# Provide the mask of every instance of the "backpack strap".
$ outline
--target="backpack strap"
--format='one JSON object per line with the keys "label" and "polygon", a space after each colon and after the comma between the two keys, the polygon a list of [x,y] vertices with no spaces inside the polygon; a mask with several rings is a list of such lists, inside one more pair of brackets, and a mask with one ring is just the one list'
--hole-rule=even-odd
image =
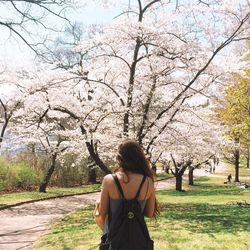
{"label": "backpack strap", "polygon": [[146,179],[146,175],[144,175],[140,185],[136,194],[135,199],[138,199],[141,189]]}
{"label": "backpack strap", "polygon": [[[116,185],[120,194],[121,195],[124,200],[125,198],[125,197],[121,186],[117,176],[116,174],[112,174],[113,177]],[[146,179],[146,175],[144,175],[142,179],[141,183],[136,194],[135,199],[138,199],[141,189]]]}
{"label": "backpack strap", "polygon": [[123,191],[117,176],[116,174],[112,174],[113,177],[116,185],[120,194],[121,195],[123,199],[125,199]]}

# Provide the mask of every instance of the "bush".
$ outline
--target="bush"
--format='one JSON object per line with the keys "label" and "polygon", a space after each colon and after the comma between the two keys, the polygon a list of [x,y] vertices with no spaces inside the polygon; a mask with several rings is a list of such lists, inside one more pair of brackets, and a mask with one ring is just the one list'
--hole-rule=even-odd
{"label": "bush", "polygon": [[16,179],[16,184],[17,188],[21,188],[27,190],[35,189],[33,188],[38,185],[39,185],[40,181],[39,174],[34,170],[24,163],[20,163],[16,166],[18,169]]}
{"label": "bush", "polygon": [[3,159],[0,159],[0,191],[2,191],[6,189],[7,180],[8,172],[9,171],[8,167],[6,163]]}
{"label": "bush", "polygon": [[41,176],[39,172],[32,169],[28,164],[23,162],[13,163],[8,162],[3,159],[0,159],[0,191],[14,191],[18,189],[28,190],[32,190],[34,189],[39,185],[40,181],[40,176]]}

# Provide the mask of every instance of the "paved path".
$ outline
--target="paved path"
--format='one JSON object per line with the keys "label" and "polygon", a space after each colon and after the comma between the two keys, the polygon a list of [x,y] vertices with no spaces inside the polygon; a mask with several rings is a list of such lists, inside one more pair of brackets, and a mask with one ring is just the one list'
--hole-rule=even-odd
{"label": "paved path", "polygon": [[82,195],[78,195],[69,197],[47,200],[26,204],[11,208],[0,211],[0,249],[3,250],[30,249],[34,242],[38,239],[41,234],[45,232],[49,225],[55,220],[70,212],[79,208],[85,207],[86,205],[93,204],[99,196],[99,193],[93,193],[95,194]]}
{"label": "paved path", "polygon": [[[82,208],[90,204],[94,204],[99,197],[99,193],[92,193],[94,194],[77,195],[69,197],[48,200],[31,203],[18,206],[0,211],[0,250],[15,250],[20,249],[24,250],[31,249],[34,243],[47,229],[49,225],[66,214],[77,209]],[[155,183],[158,190],[173,187],[175,183],[174,177],[173,178],[166,180]],[[193,173],[197,176],[211,175],[207,172],[202,169],[198,169]],[[224,171],[224,166],[221,165],[220,169],[215,170],[219,172]]]}

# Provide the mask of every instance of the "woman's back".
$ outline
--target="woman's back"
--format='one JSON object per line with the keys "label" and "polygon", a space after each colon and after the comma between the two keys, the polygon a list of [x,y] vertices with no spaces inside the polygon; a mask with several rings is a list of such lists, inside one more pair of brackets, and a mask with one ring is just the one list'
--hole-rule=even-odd
{"label": "woman's back", "polygon": [[139,250],[153,249],[153,243],[150,238],[144,218],[144,216],[152,218],[157,211],[153,178],[153,174],[150,168],[149,162],[140,146],[137,142],[130,140],[126,140],[119,145],[116,157],[117,165],[114,177],[110,174],[105,176],[102,183],[102,189],[100,199],[100,203],[98,208],[101,219],[100,227],[103,229],[105,218],[107,223],[104,232],[100,249],[108,249],[102,247],[113,247],[114,249]]}
{"label": "woman's back", "polygon": [[[146,224],[144,218],[144,208],[147,200],[139,200],[140,193],[146,179],[146,176],[142,176],[140,179],[139,185],[136,185],[138,178],[133,176],[133,182],[127,182],[123,182],[123,176],[119,181],[117,173],[116,175],[111,176],[115,184],[115,187],[119,196],[118,198],[109,196],[109,211],[108,215],[104,229],[104,235],[108,236],[109,246],[112,245],[112,249],[129,250],[141,250],[152,249],[153,242],[150,238]],[[120,182],[122,182],[128,186],[126,186],[127,190],[130,188],[133,188],[133,197],[126,196]],[[134,188],[133,183],[138,187]],[[128,185],[130,183],[130,187]],[[112,192],[114,191],[112,188]],[[138,240],[140,241],[138,244]]]}
{"label": "woman's back", "polygon": [[[110,205],[109,202],[111,200],[117,200],[122,198],[118,190],[113,177],[111,174],[106,176],[103,180],[102,189],[102,193],[100,203],[100,214],[108,214]],[[137,192],[143,177],[143,175],[134,173],[130,173],[127,175],[119,170],[116,174],[124,194],[124,197],[128,200],[135,198],[136,192]],[[153,217],[154,212],[155,200],[155,195],[154,184],[150,177],[146,177],[146,179],[143,184],[140,191],[138,199],[140,201],[146,201],[144,212],[144,215],[150,218]]]}
{"label": "woman's back", "polygon": [[[127,200],[131,200],[135,198],[136,198],[137,192],[139,192],[138,200],[141,208],[141,213],[143,213],[146,205],[147,200],[146,199],[147,192],[148,190],[145,191],[144,199],[141,198],[142,187],[143,187],[146,181],[147,181],[147,190],[148,188],[148,184],[149,180],[147,180],[145,176],[144,180],[142,175],[134,176],[133,173],[130,177],[132,176],[132,182],[130,181],[126,183],[125,185],[124,180],[122,175],[116,174],[117,180],[120,182],[117,184],[112,175],[114,185],[115,187],[114,188],[112,184],[111,191],[112,195],[110,195],[109,200],[109,214],[111,218],[115,218],[117,213],[119,214],[123,204],[123,200],[122,195],[123,197],[123,194],[126,199]],[[109,230],[110,219],[109,217],[106,221],[104,229],[104,233],[107,233]],[[119,189],[119,185],[122,190],[122,194]]]}
{"label": "woman's back", "polygon": [[[116,174],[123,191],[125,198],[128,200],[135,198],[136,193],[138,190],[143,178],[143,175],[134,173],[131,173],[127,175],[121,172],[117,172]],[[142,186],[140,192],[138,200],[147,200],[149,197],[152,185],[153,184],[149,177],[147,177]],[[121,197],[116,184],[115,183],[112,176],[110,174],[109,179],[110,177],[109,184],[109,197],[114,200],[120,199]],[[150,185],[150,189],[149,191],[149,187]]]}

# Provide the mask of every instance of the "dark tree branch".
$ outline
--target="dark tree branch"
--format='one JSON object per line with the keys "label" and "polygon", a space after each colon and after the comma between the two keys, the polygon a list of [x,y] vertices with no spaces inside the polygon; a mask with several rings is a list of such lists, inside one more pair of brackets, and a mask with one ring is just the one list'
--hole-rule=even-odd
{"label": "dark tree branch", "polygon": [[[6,27],[12,33],[14,37],[21,39],[37,56],[43,57],[44,55],[38,51],[38,45],[45,45],[45,41],[41,42],[33,43],[25,36],[31,36],[31,30],[27,30],[25,26],[26,23],[32,23],[46,30],[50,30],[56,32],[60,31],[55,29],[54,29],[52,25],[46,25],[45,20],[48,15],[54,16],[64,21],[65,21],[71,25],[69,20],[63,14],[64,11],[72,5],[73,1],[69,0],[16,0],[0,0],[0,3],[9,4],[7,7],[9,11],[13,11],[13,17],[7,18],[2,18],[0,22],[0,26]],[[60,10],[57,12],[53,10],[55,7]],[[21,8],[21,6],[24,7],[26,8]],[[34,11],[36,8],[36,12]]]}

